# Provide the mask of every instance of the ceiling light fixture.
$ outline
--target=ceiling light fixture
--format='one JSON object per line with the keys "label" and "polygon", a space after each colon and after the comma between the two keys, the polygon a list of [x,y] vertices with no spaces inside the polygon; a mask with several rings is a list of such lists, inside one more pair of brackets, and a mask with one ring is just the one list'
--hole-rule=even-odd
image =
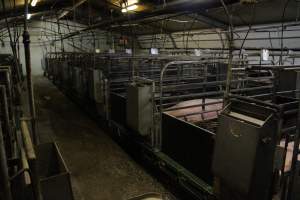
{"label": "ceiling light fixture", "polygon": [[26,17],[27,21],[28,20],[31,18],[32,14],[28,13]]}
{"label": "ceiling light fixture", "polygon": [[34,7],[36,6],[37,2],[37,0],[32,0],[31,2],[31,6]]}
{"label": "ceiling light fixture", "polygon": [[127,0],[126,2],[121,4],[121,7],[124,8],[128,7],[134,4],[136,4],[140,1],[136,0]]}
{"label": "ceiling light fixture", "polygon": [[127,11],[132,11],[137,9],[138,7],[138,5],[134,5],[136,4],[129,6],[127,7]]}
{"label": "ceiling light fixture", "polygon": [[137,6],[138,0],[127,0],[127,1],[126,3],[122,3],[121,5],[122,9],[121,11],[124,13],[128,12],[129,11],[133,11],[137,9],[138,9],[138,4]]}

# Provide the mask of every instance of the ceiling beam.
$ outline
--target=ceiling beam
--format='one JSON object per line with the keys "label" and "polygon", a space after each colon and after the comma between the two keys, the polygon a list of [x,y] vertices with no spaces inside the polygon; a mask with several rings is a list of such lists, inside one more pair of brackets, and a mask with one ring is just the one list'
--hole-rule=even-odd
{"label": "ceiling beam", "polygon": [[65,9],[64,8],[64,12],[63,10],[62,12],[58,17],[57,16],[58,20],[64,17],[65,16],[66,16],[71,12],[87,1],[88,0],[80,0],[76,2],[72,7],[69,7]]}
{"label": "ceiling beam", "polygon": [[201,22],[206,24],[215,28],[219,28],[226,29],[228,26],[228,24],[224,22],[207,15],[206,13],[202,12],[195,12],[197,13],[187,15],[188,17]]}
{"label": "ceiling beam", "polygon": [[[153,10],[150,12],[142,12],[134,14],[133,13],[130,17],[131,22],[136,22],[134,21],[139,20],[157,16],[161,16],[163,15],[176,13],[184,11],[184,12],[189,11],[190,13],[197,12],[201,6],[206,9],[214,8],[217,7],[221,6],[221,4],[219,0],[198,0],[190,1],[184,0],[180,0],[178,1],[174,1],[177,3],[167,4],[166,6]],[[88,31],[94,29],[106,27],[112,25],[110,24],[115,24],[119,23],[119,24],[129,21],[128,16],[124,16],[110,20],[104,20],[99,23],[92,25],[87,28],[70,33],[65,35],[64,38],[65,39],[69,38],[82,33],[83,32]],[[228,4],[237,2],[240,0],[227,0]]]}

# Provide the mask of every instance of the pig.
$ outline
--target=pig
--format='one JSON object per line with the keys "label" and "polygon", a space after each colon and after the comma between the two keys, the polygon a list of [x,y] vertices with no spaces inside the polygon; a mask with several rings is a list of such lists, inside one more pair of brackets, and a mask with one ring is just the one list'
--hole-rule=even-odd
{"label": "pig", "polygon": [[[203,106],[198,105],[203,103],[203,100],[201,99],[190,100],[181,102],[171,107],[171,109],[176,108],[178,108],[178,110],[173,110],[164,112],[175,117],[183,119],[188,122],[193,123],[201,122],[209,120],[216,119],[221,110],[222,110],[223,104],[221,99],[207,99],[209,98],[205,99],[205,103],[214,103],[215,101],[215,104],[205,105],[203,110]],[[184,108],[180,109],[180,107],[185,107],[187,106],[193,106],[195,107],[188,108]],[[202,113],[200,112],[206,112],[204,113],[200,114]]]}
{"label": "pig", "polygon": [[[295,143],[291,142],[288,145],[286,155],[285,163],[284,172],[288,172],[291,168],[293,154],[294,144]],[[284,147],[285,143],[285,141],[283,140],[280,142],[280,146],[283,147]],[[298,156],[298,160],[300,160],[300,156]]]}

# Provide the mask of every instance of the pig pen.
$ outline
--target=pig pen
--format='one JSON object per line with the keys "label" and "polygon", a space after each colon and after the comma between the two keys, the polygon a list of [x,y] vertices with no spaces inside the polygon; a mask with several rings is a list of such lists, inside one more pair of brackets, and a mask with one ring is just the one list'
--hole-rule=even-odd
{"label": "pig pen", "polygon": [[[220,63],[216,65],[208,65],[204,63],[189,61],[184,61],[180,62],[173,62],[165,66],[161,73],[161,81],[159,87],[160,96],[158,108],[160,115],[161,130],[158,145],[163,153],[199,178],[206,187],[212,189],[214,178],[212,171],[212,165],[213,153],[215,142],[215,136],[218,126],[218,116],[223,108],[223,97],[226,83],[225,79],[226,75],[226,63]],[[232,94],[253,98],[269,93],[269,97],[264,99],[266,101],[271,98],[274,87],[273,74],[265,70],[250,70],[245,67],[236,64],[232,70],[233,76],[230,86]],[[196,83],[188,83],[184,82],[176,83],[164,83],[164,75],[168,73],[167,68],[176,65],[182,67],[182,65],[198,65],[203,68],[201,76],[202,80]],[[272,102],[275,104],[281,104],[279,97],[277,102]],[[217,71],[224,73],[216,74]],[[289,166],[290,161],[285,164]],[[224,67],[221,70],[216,68]],[[290,156],[291,155],[287,155],[287,160]]]}
{"label": "pig pen", "polygon": [[222,99],[208,99],[210,98],[204,100],[207,105],[203,105],[203,99],[190,100],[181,102],[165,111],[162,115],[162,151],[202,180],[211,187],[213,183],[213,175],[211,169],[212,158],[214,146],[214,138],[218,123],[218,115],[222,109],[223,105]]}

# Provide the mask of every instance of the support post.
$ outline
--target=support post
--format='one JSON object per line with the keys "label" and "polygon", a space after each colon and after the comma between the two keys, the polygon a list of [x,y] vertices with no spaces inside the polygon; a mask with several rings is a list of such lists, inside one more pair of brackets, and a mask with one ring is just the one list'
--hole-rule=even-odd
{"label": "support post", "polygon": [[[30,36],[28,30],[27,18],[28,14],[28,0],[25,0],[24,21],[24,28],[23,37],[24,49],[25,59],[26,69],[27,87],[29,104],[31,119],[32,134],[33,140],[34,145],[37,145],[39,143],[38,136],[36,132],[36,123],[35,125],[36,116],[34,98],[34,94],[32,80],[31,69],[31,65],[30,44]],[[34,162],[33,166],[31,167],[32,169],[32,178],[33,192],[36,199],[37,200],[42,200],[41,190],[39,176],[37,162]]]}
{"label": "support post", "polygon": [[296,179],[299,178],[298,169],[298,157],[299,153],[300,135],[300,101],[299,103],[298,110],[297,127],[294,140],[294,145],[292,161],[290,177],[288,188],[288,193],[287,200],[292,200],[295,198],[293,192],[294,192],[294,188],[296,183]]}
{"label": "support post", "polygon": [[28,96],[30,113],[31,117],[31,124],[33,141],[36,146],[38,143],[38,136],[37,136],[35,123],[36,117],[35,107],[34,98],[34,94],[32,81],[31,68],[31,64],[30,45],[30,36],[28,30],[27,18],[28,12],[28,0],[25,0],[24,25],[23,40],[24,48],[25,60],[26,70],[27,86]]}

